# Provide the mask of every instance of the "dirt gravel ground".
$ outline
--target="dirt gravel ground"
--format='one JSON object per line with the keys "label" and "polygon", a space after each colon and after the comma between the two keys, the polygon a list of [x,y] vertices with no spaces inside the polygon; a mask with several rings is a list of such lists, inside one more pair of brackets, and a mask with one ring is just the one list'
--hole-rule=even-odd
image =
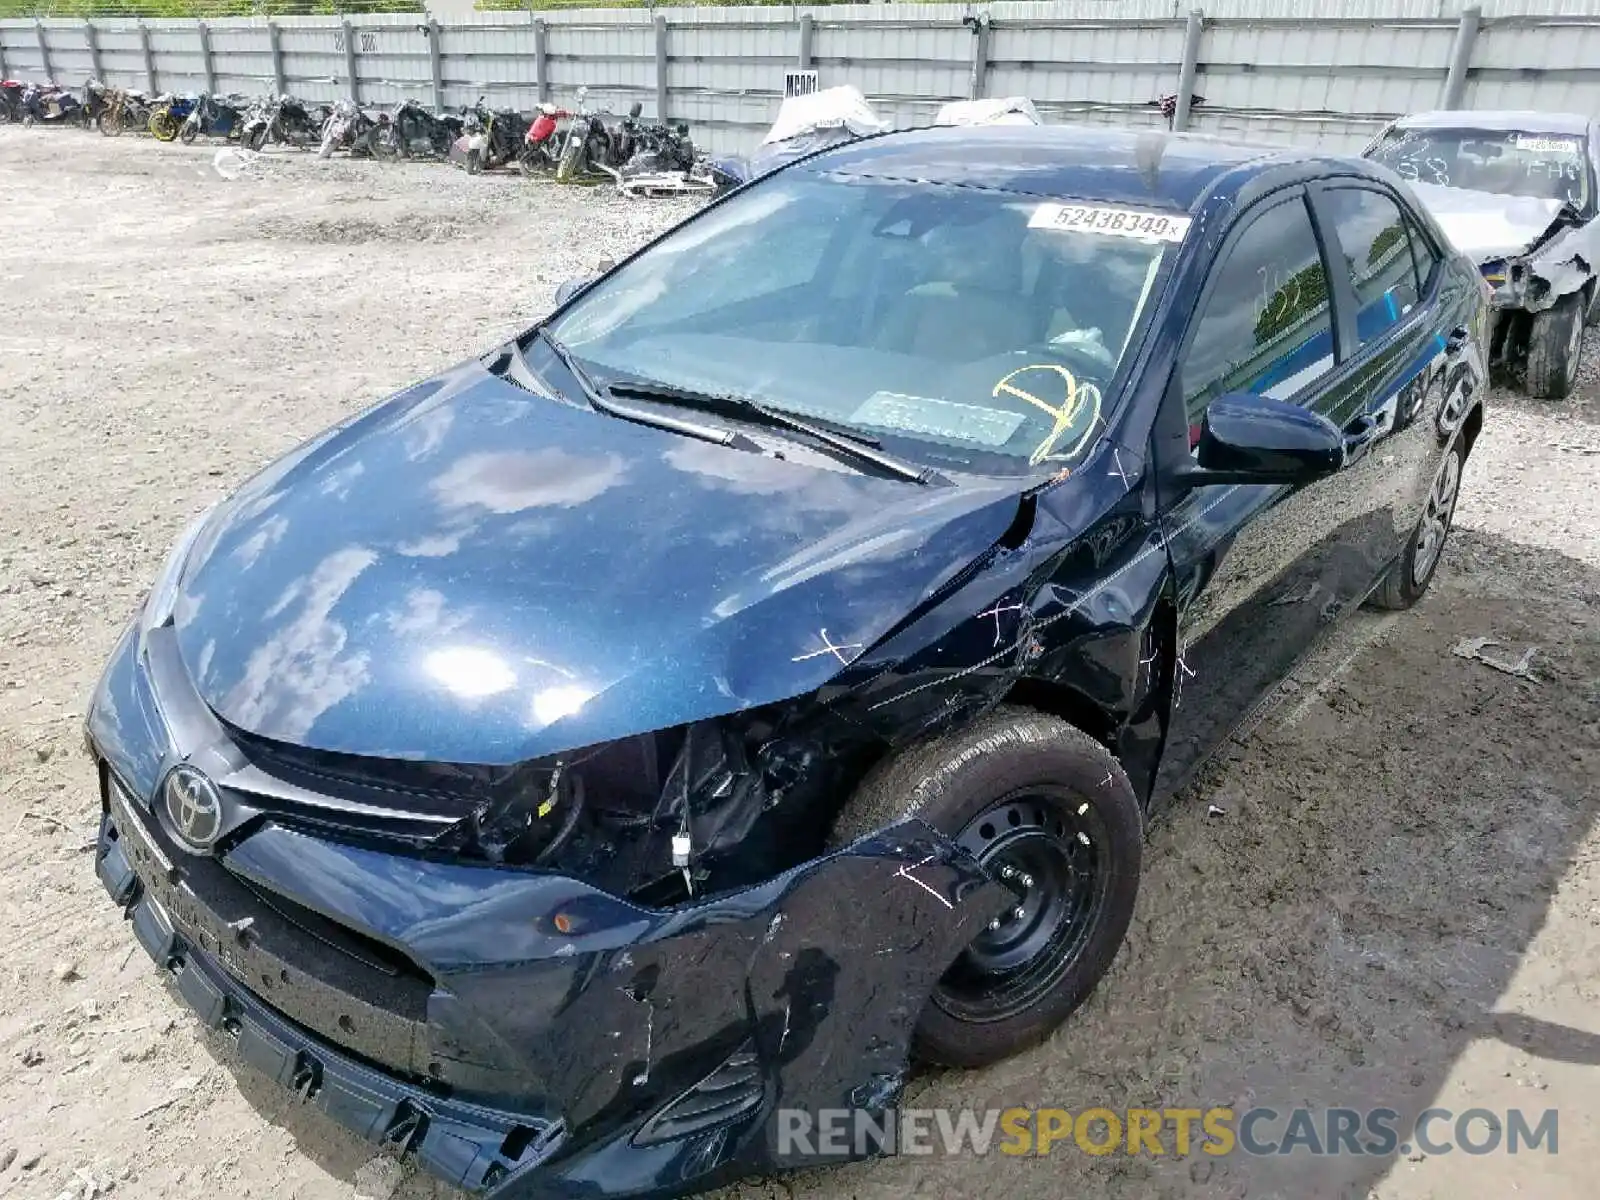
{"label": "dirt gravel ground", "polygon": [[[724,1197],[1067,1196],[1590,1196],[1600,1153],[1600,843],[1600,355],[1569,403],[1528,402],[1500,389],[1467,474],[1455,537],[1430,597],[1408,615],[1355,614],[1290,679],[1254,725],[1153,828],[1139,908],[1126,949],[1088,1006],[1045,1047],[987,1072],[920,1075],[909,1087],[913,1105],[1392,1107],[1410,1118],[1426,1107],[1559,1110],[1559,1153],[1353,1157],[1093,1157],[1062,1146],[1045,1159],[904,1158],[740,1185]],[[549,305],[556,283],[630,247],[686,210],[451,171],[274,157],[229,181],[212,169],[213,150],[0,127],[0,806],[0,1197],[94,1196],[448,1197],[231,1066],[226,1049],[203,1038],[135,945],[91,872],[97,801],[81,742],[82,705],[113,639],[186,519],[272,457],[343,414],[525,326]],[[1451,653],[1464,637],[1498,638],[1510,658],[1535,645],[1530,682]]]}

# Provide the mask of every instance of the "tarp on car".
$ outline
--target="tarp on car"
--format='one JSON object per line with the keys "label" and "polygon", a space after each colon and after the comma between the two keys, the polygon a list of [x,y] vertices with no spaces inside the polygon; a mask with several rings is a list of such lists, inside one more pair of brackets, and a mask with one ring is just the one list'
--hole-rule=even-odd
{"label": "tarp on car", "polygon": [[1015,125],[1041,125],[1043,122],[1032,101],[1023,95],[1011,97],[953,101],[942,106],[933,123],[938,126]]}
{"label": "tarp on car", "polygon": [[846,129],[857,138],[886,131],[890,124],[878,116],[859,89],[851,85],[841,85],[812,93],[789,97],[783,101],[777,118],[761,144],[766,145],[788,140],[823,129],[838,128]]}

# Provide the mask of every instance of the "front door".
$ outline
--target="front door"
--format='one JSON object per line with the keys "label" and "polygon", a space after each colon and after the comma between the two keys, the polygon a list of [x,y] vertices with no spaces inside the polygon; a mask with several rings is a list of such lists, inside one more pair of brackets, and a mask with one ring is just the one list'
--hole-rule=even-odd
{"label": "front door", "polygon": [[1371,425],[1360,377],[1340,367],[1353,343],[1354,312],[1334,303],[1327,258],[1305,189],[1298,186],[1273,193],[1246,210],[1222,246],[1185,335],[1153,448],[1162,481],[1162,525],[1177,594],[1179,650],[1168,734],[1154,797],[1168,796],[1291,668],[1323,626],[1352,601],[1352,554],[1372,533],[1361,528],[1359,494],[1365,485],[1349,468],[1307,486],[1172,484],[1174,457],[1192,453],[1208,403],[1230,392],[1251,392],[1303,404],[1358,436]]}

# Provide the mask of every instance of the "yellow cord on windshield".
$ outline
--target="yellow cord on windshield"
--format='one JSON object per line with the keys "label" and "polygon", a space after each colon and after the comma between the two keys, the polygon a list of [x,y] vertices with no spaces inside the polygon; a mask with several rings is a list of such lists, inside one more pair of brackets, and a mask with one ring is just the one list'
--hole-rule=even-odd
{"label": "yellow cord on windshield", "polygon": [[[1049,432],[1029,456],[1029,465],[1037,465],[1050,459],[1073,458],[1080,452],[1092,433],[1099,417],[1103,398],[1098,386],[1087,382],[1080,384],[1070,370],[1057,364],[1034,364],[1018,368],[1005,376],[995,385],[992,394],[995,398],[1005,394],[1035,406],[1051,416],[1053,423]],[[1034,371],[1050,371],[1060,376],[1065,386],[1064,399],[1059,408],[1052,406],[1031,393],[1013,385],[1011,381],[1020,375]],[[1061,437],[1077,425],[1086,410],[1090,410],[1088,419],[1071,448],[1061,453],[1052,453],[1056,443]]]}

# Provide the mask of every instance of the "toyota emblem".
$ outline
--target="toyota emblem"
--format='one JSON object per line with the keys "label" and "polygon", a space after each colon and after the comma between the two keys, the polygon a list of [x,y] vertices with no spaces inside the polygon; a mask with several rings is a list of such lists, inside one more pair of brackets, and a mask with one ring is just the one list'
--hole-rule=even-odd
{"label": "toyota emblem", "polygon": [[204,773],[184,763],[175,767],[167,776],[164,786],[165,808],[173,830],[184,843],[197,850],[208,850],[217,839],[222,826],[222,806],[217,788]]}

